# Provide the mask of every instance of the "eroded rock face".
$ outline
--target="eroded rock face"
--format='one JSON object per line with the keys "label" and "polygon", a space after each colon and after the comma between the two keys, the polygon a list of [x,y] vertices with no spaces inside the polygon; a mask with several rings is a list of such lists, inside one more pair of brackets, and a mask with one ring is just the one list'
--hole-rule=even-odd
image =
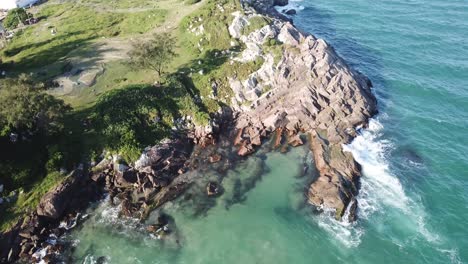
{"label": "eroded rock face", "polygon": [[114,169],[108,172],[104,171],[106,182],[106,187],[109,191],[112,202],[116,196],[121,202],[121,214],[128,217],[137,217],[143,219],[151,212],[151,210],[176,197],[188,187],[188,181],[179,175],[185,173],[189,168],[188,160],[191,154],[192,146],[188,138],[164,139],[158,144],[145,150],[133,167],[128,167],[122,171]]}
{"label": "eroded rock face", "polygon": [[42,198],[35,211],[27,214],[13,227],[7,232],[0,234],[0,263],[11,263],[21,258],[24,263],[38,263],[34,253],[40,248],[47,248],[47,253],[43,260],[49,259],[51,263],[57,263],[56,257],[60,252],[58,244],[46,242],[51,238],[57,238],[69,229],[76,225],[77,221],[81,219],[79,212],[87,207],[90,202],[93,202],[101,198],[102,190],[102,186],[95,180],[80,166],[59,184],[45,195]]}
{"label": "eroded rock face", "polygon": [[[87,197],[81,197],[81,193],[86,196],[90,193],[97,193],[97,191],[88,192],[88,188],[94,188],[89,184],[89,177],[82,171],[84,170],[77,169],[63,182],[42,197],[36,210],[38,216],[46,218],[50,220],[55,220],[60,219],[69,208],[79,208],[85,206],[88,201]],[[84,205],[78,206],[84,202]]]}
{"label": "eroded rock face", "polygon": [[[239,112],[236,122],[238,133],[235,142],[239,147],[239,155],[247,155],[254,151],[255,147],[261,144],[261,139],[275,131],[281,130],[280,135],[285,130],[290,136],[292,145],[300,145],[302,141],[293,135],[300,133],[310,134],[310,146],[314,153],[315,162],[320,175],[311,185],[308,192],[309,202],[319,208],[331,208],[336,210],[336,217],[341,218],[350,203],[356,195],[358,190],[357,186],[361,170],[350,153],[343,152],[342,145],[350,142],[356,136],[356,128],[367,124],[369,118],[376,113],[376,101],[371,91],[371,83],[365,76],[349,67],[343,59],[323,40],[302,32],[295,28],[290,22],[274,18],[271,24],[246,36],[238,37],[248,49],[252,47],[264,60],[264,64],[258,71],[251,74],[248,80],[232,80],[230,84],[238,87],[234,91],[238,103],[250,102],[250,108],[236,108]],[[280,55],[273,60],[270,47],[266,47],[265,43],[273,38],[279,44]],[[251,1],[256,10],[269,10],[268,5],[279,4],[272,0],[258,1]],[[265,92],[257,97],[245,96],[252,89],[259,89]],[[240,55],[241,59],[250,52],[246,50]],[[350,209],[355,210],[357,204],[353,203]],[[266,86],[270,87],[268,91],[259,88]],[[255,83],[247,82],[255,77]]]}

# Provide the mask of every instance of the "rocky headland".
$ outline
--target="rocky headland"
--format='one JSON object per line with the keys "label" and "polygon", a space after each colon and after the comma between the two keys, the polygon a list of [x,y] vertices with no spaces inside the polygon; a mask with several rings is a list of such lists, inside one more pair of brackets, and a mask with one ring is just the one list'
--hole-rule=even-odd
{"label": "rocky headland", "polygon": [[[298,30],[286,16],[276,11],[274,5],[288,5],[288,0],[242,0],[244,10],[233,13],[233,20],[229,28],[230,36],[246,47],[233,59],[239,62],[262,61],[262,66],[244,79],[229,77],[229,84],[234,94],[229,107],[225,107],[217,116],[213,116],[209,125],[196,128],[145,150],[140,159],[131,165],[121,162],[118,156],[105,157],[100,163],[88,169],[80,167],[62,183],[43,197],[36,211],[32,212],[0,238],[0,261],[11,262],[20,258],[29,262],[49,256],[53,264],[53,255],[61,250],[54,240],[83,218],[80,214],[90,203],[102,198],[103,193],[109,193],[111,203],[120,204],[122,216],[144,219],[153,210],[187,190],[194,179],[186,173],[210,163],[221,163],[226,170],[232,162],[215,150],[220,138],[228,138],[238,156],[246,156],[252,153],[269,138],[274,137],[274,146],[286,145],[297,146],[308,143],[312,151],[318,176],[312,180],[307,195],[308,201],[320,211],[326,209],[334,211],[336,219],[342,219],[346,211],[347,221],[355,221],[361,169],[350,153],[343,151],[342,145],[352,141],[360,127],[365,127],[368,121],[377,111],[375,99],[371,92],[371,81],[349,66],[325,41]],[[246,34],[244,29],[255,16],[267,18],[268,23]],[[210,182],[206,187],[206,196],[216,196],[221,189],[216,182]],[[40,248],[49,250],[42,257],[37,253]]]}
{"label": "rocky headland", "polygon": [[[259,70],[251,74],[247,80],[233,80],[230,85],[236,93],[234,105],[238,106],[235,124],[238,131],[235,144],[239,145],[239,155],[246,155],[253,152],[262,143],[262,139],[275,132],[276,136],[296,145],[301,143],[299,134],[309,134],[310,147],[314,154],[315,164],[319,172],[319,177],[313,180],[308,193],[309,202],[318,208],[334,209],[339,220],[349,206],[351,220],[355,218],[355,212],[357,205],[355,198],[359,188],[360,169],[351,154],[343,151],[342,145],[350,142],[356,135],[356,129],[367,125],[368,119],[376,113],[376,100],[371,91],[371,82],[365,76],[349,67],[343,59],[323,40],[298,30],[290,21],[281,19],[281,15],[274,9],[274,5],[286,5],[287,1],[254,1],[244,1],[249,4],[244,14],[237,13],[230,30],[233,37],[240,35],[236,31],[252,17],[260,13],[271,17],[271,23],[247,35],[238,37],[247,47],[238,59],[248,61],[260,56],[265,62]],[[268,52],[276,45],[280,45],[279,54]],[[249,107],[243,107],[247,101]]]}

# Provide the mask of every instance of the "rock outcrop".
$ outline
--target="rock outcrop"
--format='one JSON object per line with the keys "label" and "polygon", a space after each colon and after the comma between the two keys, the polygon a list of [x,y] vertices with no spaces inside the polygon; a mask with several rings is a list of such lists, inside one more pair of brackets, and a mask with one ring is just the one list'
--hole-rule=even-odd
{"label": "rock outcrop", "polygon": [[[365,76],[349,67],[343,59],[323,40],[297,30],[289,21],[276,18],[278,12],[271,10],[278,1],[268,0],[249,1],[256,11],[269,15],[273,14],[272,23],[245,36],[235,36],[248,48],[239,56],[240,60],[246,60],[244,54],[252,53],[250,49],[263,58],[264,64],[259,70],[251,74],[247,80],[232,80],[230,85],[239,87],[235,90],[238,115],[236,126],[238,132],[234,143],[239,146],[239,155],[246,155],[252,153],[265,137],[278,130],[280,135],[286,132],[291,138],[300,133],[310,134],[310,147],[314,153],[315,163],[320,176],[312,182],[308,192],[309,202],[320,209],[327,208],[335,209],[337,218],[341,218],[358,191],[360,169],[351,154],[343,151],[342,145],[350,142],[356,135],[356,129],[366,125],[368,121],[377,111],[375,98],[371,92],[371,82]],[[237,18],[234,22],[249,20],[249,11],[244,15],[236,14]],[[258,97],[244,96],[254,89]],[[247,102],[251,104],[249,108],[239,107]],[[231,26],[233,28],[242,28],[243,23]],[[290,141],[295,145],[302,143],[296,139]],[[356,204],[348,209],[356,210]],[[280,1],[283,6],[288,1]],[[272,54],[273,48],[278,54]]]}
{"label": "rock outcrop", "polygon": [[192,149],[192,145],[187,138],[180,139],[167,139],[162,141],[157,145],[146,149],[133,167],[128,167],[123,171],[114,170],[109,173],[103,172],[106,180],[106,189],[110,192],[112,202],[116,196],[122,203],[122,215],[144,219],[153,209],[176,197],[188,187],[189,183],[178,176],[186,172],[189,168],[188,160],[190,157]]}
{"label": "rock outcrop", "polygon": [[48,248],[46,256],[50,261],[49,263],[56,263],[55,257],[60,253],[60,251],[54,240],[65,232],[79,220],[79,212],[87,207],[90,202],[96,201],[101,198],[102,190],[101,186],[95,182],[85,170],[78,168],[53,189],[43,196],[35,211],[31,212],[22,219],[9,231],[0,235],[0,263],[10,263],[15,261],[20,258],[27,263],[39,263],[36,252],[42,248]]}
{"label": "rock outcrop", "polygon": [[87,191],[83,189],[89,188],[86,183],[86,176],[82,170],[76,170],[63,182],[50,191],[42,197],[39,204],[36,209],[37,215],[51,220],[56,220],[62,217],[67,208],[73,207],[73,208],[77,207],[72,203],[79,203],[83,202],[78,199],[81,192],[85,193]]}

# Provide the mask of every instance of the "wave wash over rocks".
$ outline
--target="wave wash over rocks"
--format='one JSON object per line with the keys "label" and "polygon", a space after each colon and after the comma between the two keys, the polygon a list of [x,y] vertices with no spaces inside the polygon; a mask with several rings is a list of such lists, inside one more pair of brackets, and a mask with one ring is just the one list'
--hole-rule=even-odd
{"label": "wave wash over rocks", "polygon": [[[254,147],[261,144],[261,139],[274,131],[279,139],[284,135],[291,144],[300,144],[299,132],[309,134],[311,148],[319,175],[310,186],[308,194],[309,202],[320,209],[335,209],[337,219],[341,219],[346,212],[349,220],[354,220],[357,206],[356,196],[359,188],[360,167],[355,161],[351,153],[343,151],[343,145],[352,141],[356,136],[356,129],[367,125],[368,121],[376,112],[376,100],[372,93],[370,80],[360,73],[350,68],[342,58],[323,40],[299,31],[286,19],[273,8],[276,4],[285,5],[288,1],[260,0],[246,1],[242,2],[245,8],[245,14],[235,13],[233,23],[229,28],[231,35],[238,38],[247,47],[240,56],[239,61],[249,61],[262,57],[265,63],[259,70],[251,74],[247,80],[231,80],[231,85],[236,96],[233,104],[237,110],[236,127],[238,131],[235,144],[239,145],[239,155],[246,155],[254,151]],[[259,14],[269,16],[272,22],[246,36],[240,34],[251,18]],[[272,44],[281,46],[279,56],[267,51]],[[245,107],[247,102],[251,107]]]}

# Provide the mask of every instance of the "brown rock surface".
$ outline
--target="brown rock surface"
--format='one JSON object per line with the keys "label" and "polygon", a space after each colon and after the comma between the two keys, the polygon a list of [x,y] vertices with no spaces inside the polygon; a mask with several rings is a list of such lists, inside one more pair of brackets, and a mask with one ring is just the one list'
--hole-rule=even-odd
{"label": "brown rock surface", "polygon": [[[349,67],[343,59],[323,40],[302,32],[295,28],[289,21],[273,18],[273,23],[246,36],[238,37],[248,49],[259,50],[264,63],[260,69],[250,75],[248,80],[230,80],[235,87],[238,115],[235,127],[241,131],[236,142],[243,138],[239,150],[239,155],[246,155],[254,151],[254,142],[261,140],[252,136],[270,134],[274,131],[278,132],[283,128],[294,135],[300,131],[311,134],[311,143],[319,176],[311,185],[308,192],[309,202],[319,208],[331,208],[336,210],[336,217],[341,218],[346,209],[357,193],[357,184],[360,174],[359,167],[350,153],[343,152],[342,145],[350,142],[355,136],[357,127],[366,125],[368,121],[376,112],[376,101],[371,91],[371,83],[365,76]],[[279,60],[264,48],[264,43],[273,37],[282,45],[282,55]],[[276,2],[272,0],[252,0],[255,10],[271,15],[271,8]],[[245,94],[253,89],[262,91],[266,86],[268,90],[259,97],[248,100]],[[252,56],[253,52],[245,51],[239,57],[239,61],[253,60]],[[288,144],[301,145],[300,137],[289,137]],[[250,102],[251,108],[240,107],[246,100]],[[356,210],[356,202],[349,209]],[[249,19],[247,11],[245,19]],[[273,17],[277,17],[276,12]]]}

